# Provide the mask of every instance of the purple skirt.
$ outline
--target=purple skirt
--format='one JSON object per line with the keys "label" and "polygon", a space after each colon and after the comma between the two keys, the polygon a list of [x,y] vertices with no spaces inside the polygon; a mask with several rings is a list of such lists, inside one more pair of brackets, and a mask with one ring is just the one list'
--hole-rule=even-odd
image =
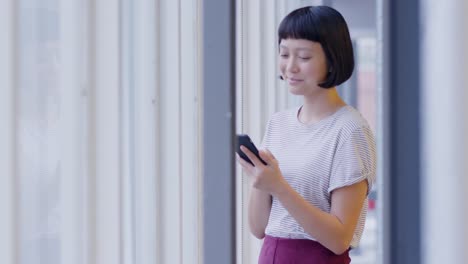
{"label": "purple skirt", "polygon": [[349,256],[349,249],[341,255],[337,255],[317,242],[312,240],[304,239],[296,239],[278,238],[269,236],[265,236],[259,259],[259,264],[317,264],[349,264],[351,260]]}

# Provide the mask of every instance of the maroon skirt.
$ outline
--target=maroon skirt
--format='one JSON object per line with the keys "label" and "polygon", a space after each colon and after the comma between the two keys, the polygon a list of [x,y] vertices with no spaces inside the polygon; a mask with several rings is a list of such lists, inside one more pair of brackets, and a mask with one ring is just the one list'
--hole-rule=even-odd
{"label": "maroon skirt", "polygon": [[278,238],[269,236],[265,236],[259,259],[259,264],[317,264],[350,264],[349,250],[340,255],[337,255],[317,242],[312,240],[304,239],[296,239]]}

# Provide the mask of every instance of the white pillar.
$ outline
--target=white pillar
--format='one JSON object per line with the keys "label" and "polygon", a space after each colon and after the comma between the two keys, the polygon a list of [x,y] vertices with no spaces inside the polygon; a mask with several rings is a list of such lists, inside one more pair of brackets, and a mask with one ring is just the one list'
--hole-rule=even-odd
{"label": "white pillar", "polygon": [[17,196],[16,161],[16,154],[15,150],[16,140],[15,134],[16,126],[16,98],[15,93],[17,86],[17,51],[16,34],[18,30],[15,20],[18,14],[15,0],[2,0],[0,12],[0,87],[0,213],[0,263],[9,263],[14,264],[18,263],[18,243],[17,238],[18,236],[16,208],[18,208]]}
{"label": "white pillar", "polygon": [[159,200],[159,184],[157,180],[156,162],[158,149],[156,145],[157,112],[156,107],[156,80],[155,76],[156,68],[155,64],[156,58],[156,32],[158,16],[154,0],[145,0],[141,1],[129,1],[134,7],[133,24],[134,40],[134,48],[128,52],[134,52],[134,66],[133,70],[134,80],[133,86],[134,98],[134,106],[133,117],[135,126],[128,128],[134,130],[133,138],[134,142],[134,186],[134,206],[135,232],[135,264],[153,264],[162,263],[157,261],[160,254],[160,246],[156,243],[161,243],[159,233],[160,223],[157,215]]}
{"label": "white pillar", "polygon": [[90,263],[96,264],[107,263],[122,264],[122,230],[121,211],[122,207],[121,188],[122,177],[121,172],[121,120],[120,115],[121,107],[120,36],[120,2],[113,0],[105,0],[101,1],[90,2],[91,25],[90,38],[91,48],[90,52],[92,89],[91,87],[90,128],[89,154],[90,162],[90,175],[89,182],[90,194],[88,204],[90,213]]}
{"label": "white pillar", "polygon": [[158,90],[160,103],[158,111],[158,130],[160,143],[157,155],[158,155],[160,180],[159,192],[160,202],[160,212],[158,216],[162,227],[159,239],[164,242],[160,244],[161,248],[159,259],[162,263],[182,263],[183,254],[182,211],[183,202],[182,189],[182,130],[181,109],[182,91],[181,82],[182,77],[181,70],[183,59],[181,55],[181,2],[164,0],[159,2],[159,36],[158,40],[159,54]]}
{"label": "white pillar", "polygon": [[180,81],[181,91],[180,100],[181,144],[180,161],[181,179],[180,183],[181,209],[183,216],[181,220],[181,230],[183,238],[181,242],[182,248],[182,263],[197,263],[201,259],[202,247],[197,247],[202,230],[198,228],[202,223],[199,212],[202,195],[198,191],[203,183],[203,180],[199,166],[201,162],[202,151],[200,138],[202,137],[201,128],[201,120],[202,108],[200,96],[202,90],[199,84],[203,68],[198,57],[202,35],[198,33],[202,31],[201,18],[198,14],[201,12],[197,9],[201,6],[202,1],[185,0],[180,0],[180,9],[179,13],[180,19],[180,54],[181,58],[180,71],[181,77]]}
{"label": "white pillar", "polygon": [[468,177],[468,141],[466,137],[468,133],[468,94],[466,90],[468,79],[468,34],[467,29],[468,19],[466,15],[468,4],[463,0],[450,0],[444,1],[428,0],[423,3],[421,27],[422,48],[422,88],[423,96],[422,113],[424,117],[422,125],[423,137],[423,158],[422,163],[423,183],[422,201],[423,205],[422,254],[423,259],[422,263],[432,264],[441,263],[465,263],[468,258]]}
{"label": "white pillar", "polygon": [[83,128],[84,121],[83,92],[84,76],[82,56],[86,50],[83,49],[86,39],[83,33],[83,3],[75,0],[65,0],[61,2],[60,9],[61,20],[60,25],[60,56],[61,60],[60,77],[60,136],[59,140],[60,144],[61,176],[60,184],[61,214],[60,234],[61,250],[61,263],[78,264],[85,264],[85,250],[83,242],[85,238],[85,231],[83,222],[84,214],[84,171],[83,152],[86,140]]}

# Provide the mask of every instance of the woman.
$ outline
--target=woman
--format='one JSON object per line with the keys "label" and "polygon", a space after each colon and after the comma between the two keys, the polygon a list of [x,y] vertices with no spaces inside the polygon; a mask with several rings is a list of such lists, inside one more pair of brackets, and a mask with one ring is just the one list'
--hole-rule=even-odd
{"label": "woman", "polygon": [[332,8],[323,6],[301,8],[293,11],[284,18],[278,29],[279,49],[279,67],[282,79],[287,82],[291,93],[303,97],[303,104],[299,107],[275,113],[268,122],[260,154],[266,165],[244,146],[240,149],[252,160],[253,165],[238,157],[238,161],[251,180],[253,186],[249,203],[249,225],[252,233],[258,238],[264,240],[258,263],[350,263],[349,250],[358,245],[364,226],[367,209],[367,196],[375,179],[376,163],[374,138],[368,124],[358,111],[344,102],[335,89],[351,76],[354,66],[353,50],[347,25],[341,14]]}

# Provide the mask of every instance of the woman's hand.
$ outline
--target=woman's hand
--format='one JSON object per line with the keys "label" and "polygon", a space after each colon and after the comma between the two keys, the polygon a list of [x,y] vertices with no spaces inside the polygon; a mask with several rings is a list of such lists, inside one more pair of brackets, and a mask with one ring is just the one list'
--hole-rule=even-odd
{"label": "woman's hand", "polygon": [[237,159],[240,164],[247,175],[251,178],[253,187],[260,190],[267,192],[273,195],[274,194],[281,190],[283,186],[287,183],[283,177],[281,172],[279,168],[278,162],[269,150],[260,149],[259,152],[260,157],[268,164],[264,165],[247,147],[241,146],[240,148],[252,162],[255,165],[252,165],[248,162],[243,159],[237,154]]}

